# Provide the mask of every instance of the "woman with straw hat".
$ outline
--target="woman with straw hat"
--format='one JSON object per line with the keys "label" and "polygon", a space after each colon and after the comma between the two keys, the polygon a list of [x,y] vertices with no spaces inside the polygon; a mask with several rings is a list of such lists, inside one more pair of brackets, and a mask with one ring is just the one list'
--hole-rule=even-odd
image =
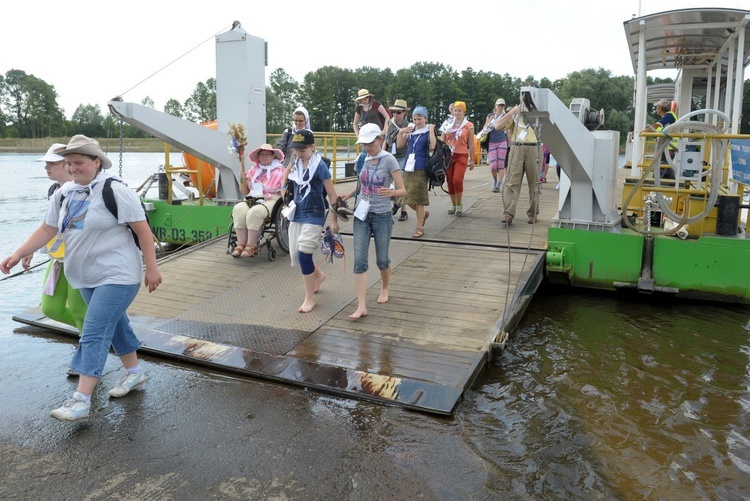
{"label": "woman with straw hat", "polygon": [[381,130],[381,134],[384,138],[390,121],[390,116],[384,107],[375,100],[375,96],[366,89],[360,89],[355,100],[357,104],[354,116],[353,125],[354,134],[358,137],[360,127],[366,124],[371,123],[377,125]]}

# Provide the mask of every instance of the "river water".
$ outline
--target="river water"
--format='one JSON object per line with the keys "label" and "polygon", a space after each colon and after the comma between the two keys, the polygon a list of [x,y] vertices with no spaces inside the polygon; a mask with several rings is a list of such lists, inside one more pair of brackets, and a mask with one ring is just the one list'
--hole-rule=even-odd
{"label": "river water", "polygon": [[[418,418],[400,409],[389,410],[391,433],[381,434],[383,453],[403,447],[404,436],[418,435],[423,443],[410,461],[429,463],[430,443],[438,444],[447,436],[457,437],[456,465],[475,464],[478,469],[463,472],[475,499],[748,499],[750,484],[750,308],[732,305],[658,301],[587,293],[543,286],[532,302],[519,328],[512,334],[508,350],[491,365],[449,419]],[[40,222],[48,181],[38,155],[0,154],[0,228],[0,256],[7,256]],[[0,281],[0,340],[5,350],[30,343],[28,332],[11,320],[11,315],[38,304],[44,265],[31,272]],[[159,153],[125,153],[123,177],[131,186],[138,186],[164,159]],[[342,406],[359,427],[383,413],[377,406],[363,402]],[[457,485],[441,490],[445,498],[457,498],[467,490]],[[302,390],[290,388],[275,393],[276,399]],[[36,255],[34,263],[40,263],[45,257]],[[1,440],[13,440],[0,432]],[[313,394],[312,399],[331,399]]]}

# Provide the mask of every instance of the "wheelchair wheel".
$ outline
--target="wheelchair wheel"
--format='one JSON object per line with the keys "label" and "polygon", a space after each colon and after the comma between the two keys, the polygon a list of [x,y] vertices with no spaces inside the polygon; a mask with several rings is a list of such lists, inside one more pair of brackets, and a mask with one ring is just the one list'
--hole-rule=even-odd
{"label": "wheelchair wheel", "polygon": [[267,251],[269,261],[274,261],[276,258],[276,249],[273,247],[269,245]]}
{"label": "wheelchair wheel", "polygon": [[[230,225],[230,230],[228,234],[227,249],[226,253],[231,255],[235,248],[237,244],[237,235],[233,225],[234,224]],[[235,255],[231,257],[236,257]]]}
{"label": "wheelchair wheel", "polygon": [[275,238],[280,249],[287,254],[289,253],[289,237],[288,233],[289,223],[288,219],[283,215],[281,209],[284,204],[278,203],[272,215],[275,232]]}

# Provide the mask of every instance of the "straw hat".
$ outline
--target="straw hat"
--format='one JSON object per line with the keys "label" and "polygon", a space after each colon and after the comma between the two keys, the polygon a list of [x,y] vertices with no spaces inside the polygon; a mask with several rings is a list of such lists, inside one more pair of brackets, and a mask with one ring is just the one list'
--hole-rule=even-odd
{"label": "straw hat", "polygon": [[409,111],[410,109],[408,106],[406,101],[402,99],[396,99],[393,105],[389,107],[390,110],[395,111]]}
{"label": "straw hat", "polygon": [[360,89],[357,94],[357,96],[355,99],[356,102],[368,97],[373,97],[374,99],[374,95],[370,93],[367,89]]}

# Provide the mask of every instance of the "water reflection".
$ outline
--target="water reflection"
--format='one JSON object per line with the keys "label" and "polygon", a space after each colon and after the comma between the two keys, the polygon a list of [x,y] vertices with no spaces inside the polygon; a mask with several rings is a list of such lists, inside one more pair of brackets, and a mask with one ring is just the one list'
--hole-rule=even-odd
{"label": "water reflection", "polygon": [[473,431],[469,441],[479,455],[505,472],[515,493],[534,496],[590,497],[592,491],[606,497],[645,498],[673,498],[679,495],[703,498],[741,499],[750,484],[750,458],[748,414],[748,309],[744,307],[636,300],[575,294],[551,289],[535,298],[523,323],[506,352],[480,382],[459,411]]}

